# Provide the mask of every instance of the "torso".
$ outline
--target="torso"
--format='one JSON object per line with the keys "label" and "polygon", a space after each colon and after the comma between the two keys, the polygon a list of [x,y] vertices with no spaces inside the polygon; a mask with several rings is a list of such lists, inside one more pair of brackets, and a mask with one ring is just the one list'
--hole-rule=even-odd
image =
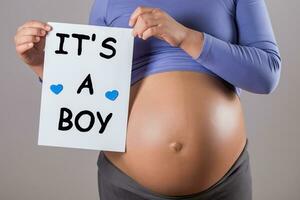
{"label": "torso", "polygon": [[[104,151],[106,157],[116,166],[143,186],[157,193],[168,195],[183,195],[195,193],[205,190],[219,180],[230,168],[241,152],[246,142],[246,138],[242,108],[238,97],[229,86],[219,79],[207,74],[204,67],[188,58],[185,53],[172,47],[165,42],[155,38],[150,38],[144,41],[135,37],[133,61],[133,78],[137,78],[137,74],[150,73],[166,67],[170,67],[193,68],[195,71],[172,71],[146,75],[131,87],[126,149],[126,153]],[[137,6],[141,5],[153,7],[159,7],[167,12],[176,20],[190,28],[209,33],[225,41],[237,43],[237,29],[235,21],[235,0],[197,1],[190,0],[186,1],[180,0],[170,1],[137,0],[133,1],[107,0],[107,10],[104,14],[108,26],[115,27],[128,27],[128,21],[131,14]],[[176,3],[181,6],[172,6]]]}
{"label": "torso", "polygon": [[103,151],[108,159],[116,166],[143,186],[157,193],[168,195],[183,195],[195,193],[205,190],[216,182],[227,172],[239,155],[245,144],[246,140],[243,113],[239,98],[224,82],[206,74],[189,71],[172,71],[150,75],[131,86],[126,149],[126,153]]}

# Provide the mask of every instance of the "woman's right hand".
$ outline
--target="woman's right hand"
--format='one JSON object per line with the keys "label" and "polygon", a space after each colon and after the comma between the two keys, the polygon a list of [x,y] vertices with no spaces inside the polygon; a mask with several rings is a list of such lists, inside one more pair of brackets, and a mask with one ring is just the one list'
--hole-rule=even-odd
{"label": "woman's right hand", "polygon": [[38,21],[34,20],[32,20],[25,23],[17,29],[14,39],[15,43],[16,51],[19,56],[22,60],[24,62],[31,67],[32,70],[41,78],[42,78],[43,67],[44,63],[44,53],[45,41],[45,37],[50,30],[51,30],[51,26],[43,22]]}

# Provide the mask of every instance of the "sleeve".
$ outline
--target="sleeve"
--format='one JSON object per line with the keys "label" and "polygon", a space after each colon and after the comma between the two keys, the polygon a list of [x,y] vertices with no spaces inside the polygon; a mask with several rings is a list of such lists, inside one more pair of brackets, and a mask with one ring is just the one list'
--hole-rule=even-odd
{"label": "sleeve", "polygon": [[237,0],[236,5],[236,21],[238,29],[238,44],[229,43],[217,38],[210,34],[204,32],[204,40],[202,52],[200,54],[195,60],[228,82],[235,86],[253,93],[264,94],[272,93],[277,86],[280,78],[281,68],[281,59],[278,47],[276,43],[271,23],[265,2],[262,0]]}
{"label": "sleeve", "polygon": [[93,0],[93,3],[90,10],[89,19],[89,25],[96,25],[103,26],[107,26],[106,19],[106,14],[107,10],[108,0]]}

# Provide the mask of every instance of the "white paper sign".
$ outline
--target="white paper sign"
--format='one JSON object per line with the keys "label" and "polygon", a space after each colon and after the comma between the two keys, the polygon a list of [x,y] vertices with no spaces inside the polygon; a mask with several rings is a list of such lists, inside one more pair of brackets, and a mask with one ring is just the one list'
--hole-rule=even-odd
{"label": "white paper sign", "polygon": [[133,37],[131,34],[132,29],[127,28],[109,27],[75,24],[49,22],[53,29],[48,34],[46,38],[44,67],[42,89],[38,145],[76,148],[98,150],[103,150],[125,152],[130,86],[132,62],[133,50]]}

